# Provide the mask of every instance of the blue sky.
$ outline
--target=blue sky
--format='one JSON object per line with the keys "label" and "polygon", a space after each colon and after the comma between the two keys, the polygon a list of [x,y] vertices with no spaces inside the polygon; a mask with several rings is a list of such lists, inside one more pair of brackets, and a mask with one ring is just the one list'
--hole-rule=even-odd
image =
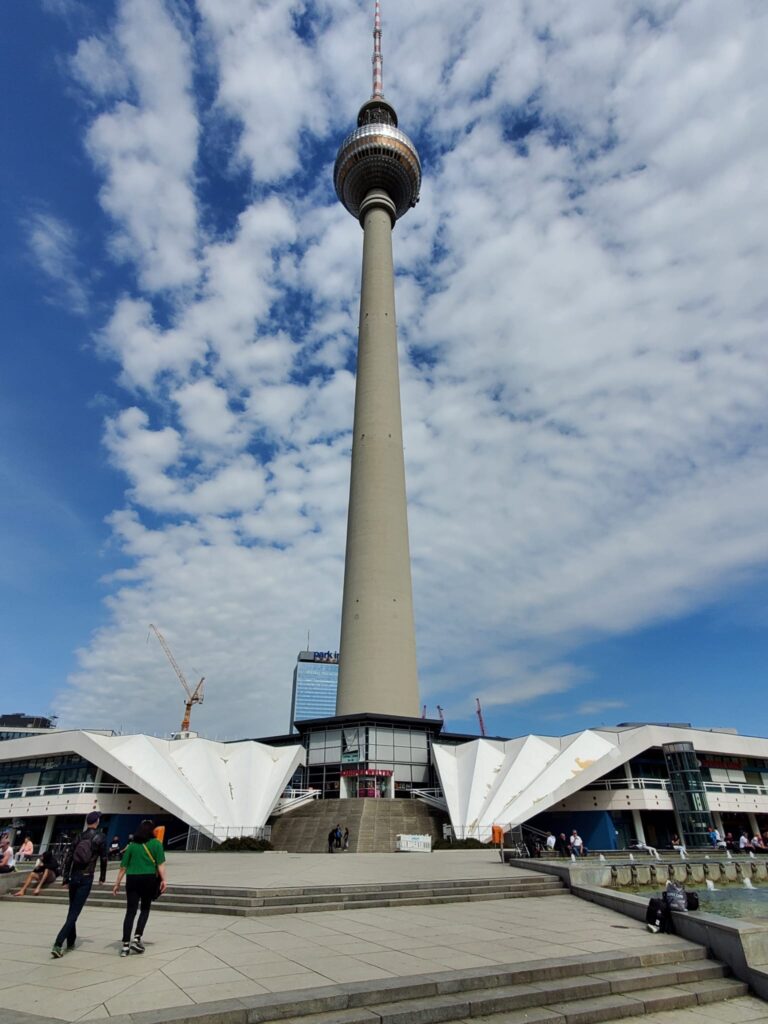
{"label": "blue sky", "polygon": [[[384,10],[384,89],[424,159],[423,198],[394,233],[406,463],[422,698],[432,710],[440,702],[452,728],[473,730],[478,695],[491,733],[562,732],[621,721],[677,720],[766,735],[768,478],[765,274],[768,157],[763,56],[767,13],[756,3],[674,2],[529,5],[505,2],[412,5],[387,0]],[[179,726],[180,690],[147,625],[157,623],[189,676],[207,675],[207,699],[194,724],[208,736],[268,735],[287,725],[292,667],[310,629],[312,647],[336,648],[339,630],[361,233],[332,195],[334,152],[370,91],[371,3],[233,0],[31,0],[2,7],[1,318],[4,357],[0,377],[0,635],[3,711],[57,712],[62,724],[167,732]]]}

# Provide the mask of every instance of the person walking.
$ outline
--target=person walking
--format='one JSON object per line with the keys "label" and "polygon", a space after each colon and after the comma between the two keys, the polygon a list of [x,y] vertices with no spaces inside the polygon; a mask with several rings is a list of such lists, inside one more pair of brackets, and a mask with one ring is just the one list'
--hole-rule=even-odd
{"label": "person walking", "polygon": [[348,851],[350,842],[350,835],[349,828],[345,826],[342,843],[342,847],[343,851]]}
{"label": "person walking", "polygon": [[107,861],[107,844],[103,834],[97,831],[100,819],[100,812],[92,811],[86,817],[86,829],[73,840],[65,857],[62,871],[63,883],[68,885],[69,897],[69,910],[64,924],[56,937],[51,952],[52,957],[59,958],[63,956],[65,942],[67,950],[73,949],[76,942],[76,923],[86,903],[94,881],[96,862],[100,862],[100,885],[106,881]]}
{"label": "person walking", "polygon": [[[150,912],[152,900],[166,891],[167,882],[164,850],[162,844],[154,835],[154,822],[145,819],[140,825],[124,852],[113,891],[114,895],[118,895],[123,877],[126,877],[126,912],[124,917],[120,957],[128,956],[132,952],[141,954],[146,950],[142,940]],[[139,915],[133,940],[131,934],[137,911]]]}
{"label": "person walking", "polygon": [[335,846],[336,840],[336,827],[331,829],[328,835],[328,853],[333,854]]}

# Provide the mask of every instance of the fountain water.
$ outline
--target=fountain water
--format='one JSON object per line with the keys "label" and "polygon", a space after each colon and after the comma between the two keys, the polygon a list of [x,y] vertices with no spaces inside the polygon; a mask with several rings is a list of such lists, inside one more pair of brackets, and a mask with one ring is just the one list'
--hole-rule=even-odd
{"label": "fountain water", "polygon": [[599,859],[601,863],[605,863],[606,861],[606,859],[602,853],[599,855]]}
{"label": "fountain water", "polygon": [[630,862],[634,863],[634,857],[632,853],[630,852],[629,854],[629,858]]}
{"label": "fountain water", "polygon": [[707,879],[706,882],[706,886],[709,891],[717,891],[713,881],[711,879]]}
{"label": "fountain water", "polygon": [[749,856],[753,861],[755,858],[754,853],[750,850],[749,852]]}
{"label": "fountain water", "polygon": [[574,864],[576,861],[576,857],[574,853],[571,853],[571,860]]}
{"label": "fountain water", "polygon": [[743,884],[745,888],[750,889],[754,889],[753,883],[752,883],[751,879],[747,878],[743,878]]}
{"label": "fountain water", "polygon": [[726,855],[728,860],[733,860],[732,855],[730,850],[726,850]]}

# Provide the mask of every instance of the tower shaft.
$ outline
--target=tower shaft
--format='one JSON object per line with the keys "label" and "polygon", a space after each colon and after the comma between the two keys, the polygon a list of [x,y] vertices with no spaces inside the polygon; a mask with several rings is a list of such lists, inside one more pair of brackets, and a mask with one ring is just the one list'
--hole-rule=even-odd
{"label": "tower shaft", "polygon": [[419,703],[408,532],[399,381],[392,248],[393,202],[385,192],[372,189],[361,204],[361,221],[364,233],[357,369],[338,684],[337,714],[374,713],[418,717]]}

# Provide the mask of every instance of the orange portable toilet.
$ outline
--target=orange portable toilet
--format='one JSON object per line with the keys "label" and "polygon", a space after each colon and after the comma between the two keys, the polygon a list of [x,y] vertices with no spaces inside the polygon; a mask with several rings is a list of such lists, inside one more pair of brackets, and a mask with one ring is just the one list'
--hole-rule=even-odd
{"label": "orange portable toilet", "polygon": [[492,840],[493,844],[501,845],[503,841],[503,837],[504,831],[502,826],[495,823],[492,827]]}

